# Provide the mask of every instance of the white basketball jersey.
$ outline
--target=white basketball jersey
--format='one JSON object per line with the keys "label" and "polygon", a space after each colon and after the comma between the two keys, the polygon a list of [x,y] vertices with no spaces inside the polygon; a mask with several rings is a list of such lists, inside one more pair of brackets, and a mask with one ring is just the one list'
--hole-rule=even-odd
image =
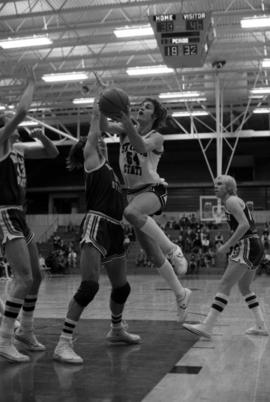
{"label": "white basketball jersey", "polygon": [[[130,143],[128,136],[127,135],[122,139],[120,141],[120,146],[119,163],[121,172],[125,185],[129,189],[134,189],[143,185],[148,184],[165,183],[164,179],[161,178],[157,172],[158,165],[162,152],[158,152],[154,150],[146,153],[140,153],[136,152],[134,148]],[[156,131],[151,131],[142,138],[148,138]]]}

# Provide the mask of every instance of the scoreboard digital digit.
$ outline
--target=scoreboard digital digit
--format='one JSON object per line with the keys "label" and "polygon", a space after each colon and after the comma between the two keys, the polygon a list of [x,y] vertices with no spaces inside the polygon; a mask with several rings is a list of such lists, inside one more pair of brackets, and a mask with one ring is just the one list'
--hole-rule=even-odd
{"label": "scoreboard digital digit", "polygon": [[194,67],[200,67],[203,65],[210,46],[214,38],[213,26],[210,12],[203,12],[199,13],[185,13],[169,14],[153,15],[149,16],[149,19],[154,32],[160,50],[165,63],[167,66],[175,68]]}

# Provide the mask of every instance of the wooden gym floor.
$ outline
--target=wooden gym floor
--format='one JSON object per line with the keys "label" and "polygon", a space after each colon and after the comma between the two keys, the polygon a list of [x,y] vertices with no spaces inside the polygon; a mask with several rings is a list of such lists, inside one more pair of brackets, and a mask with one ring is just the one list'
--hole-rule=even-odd
{"label": "wooden gym floor", "polygon": [[[86,361],[79,367],[52,361],[52,353],[61,330],[68,303],[79,283],[79,276],[46,277],[42,285],[36,315],[36,332],[39,338],[47,347],[46,352],[31,354],[31,363],[13,364],[0,359],[0,402],[53,402],[57,401],[78,402],[208,402],[270,402],[270,358],[269,337],[255,337],[245,335],[245,330],[253,324],[251,315],[236,288],[232,293],[229,304],[215,329],[215,334],[212,341],[201,340],[184,330],[176,320],[176,308],[173,294],[158,275],[129,275],[132,292],[126,306],[124,317],[128,322],[130,331],[141,335],[143,344],[133,346],[111,346],[106,344],[105,336],[110,324],[110,314],[108,306],[110,289],[107,277],[102,275],[100,283],[100,291],[91,305],[86,309],[76,331],[75,349]],[[218,276],[206,277],[183,277],[183,284],[193,290],[187,321],[192,322],[200,321],[206,313],[217,288]],[[253,288],[260,298],[268,326],[270,308],[269,277],[261,276],[256,279]],[[4,299],[7,285],[7,281],[0,281],[0,293]]]}

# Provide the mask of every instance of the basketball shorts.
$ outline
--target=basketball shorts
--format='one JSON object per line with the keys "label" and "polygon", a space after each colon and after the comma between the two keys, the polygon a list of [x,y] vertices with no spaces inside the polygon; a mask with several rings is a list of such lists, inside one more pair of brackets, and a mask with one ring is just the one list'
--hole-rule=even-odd
{"label": "basketball shorts", "polygon": [[159,210],[154,213],[154,215],[160,215],[163,211],[166,205],[167,201],[168,194],[167,193],[167,186],[159,183],[160,184],[148,184],[139,188],[134,190],[130,189],[127,192],[127,198],[128,202],[130,202],[138,195],[147,192],[151,192],[155,194],[158,198],[161,206]]}
{"label": "basketball shorts", "polygon": [[93,245],[100,253],[102,257],[102,261],[105,263],[116,258],[121,257],[125,255],[124,242],[124,231],[122,226],[120,222],[98,212],[94,211],[89,211],[84,218],[81,225],[82,229],[81,245],[89,243]]}
{"label": "basketball shorts", "polygon": [[250,270],[254,270],[258,267],[264,256],[264,251],[262,243],[259,236],[253,236],[242,239],[233,249],[229,257],[229,259],[235,262],[247,265]]}
{"label": "basketball shorts", "polygon": [[26,222],[25,214],[22,208],[18,207],[19,208],[15,208],[6,208],[0,209],[0,237],[3,247],[7,241],[12,240],[18,238],[25,238],[27,244],[30,243],[34,236],[33,231],[32,233]]}

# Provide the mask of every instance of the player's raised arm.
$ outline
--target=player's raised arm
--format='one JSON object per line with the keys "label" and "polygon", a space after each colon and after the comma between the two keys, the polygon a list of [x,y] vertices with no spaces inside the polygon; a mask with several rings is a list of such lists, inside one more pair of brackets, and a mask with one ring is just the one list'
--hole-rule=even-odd
{"label": "player's raised arm", "polygon": [[30,80],[25,90],[22,95],[18,105],[14,116],[9,120],[7,122],[4,127],[0,130],[0,144],[6,141],[9,137],[23,120],[26,117],[28,109],[30,108],[32,102],[34,90],[34,81]]}
{"label": "player's raised arm", "polygon": [[[40,140],[38,142],[24,143],[20,143],[20,147],[22,148],[24,152],[25,158],[32,159],[37,159],[46,158],[48,159],[55,158],[60,154],[56,146],[43,132],[40,128],[32,129],[29,135],[31,138]],[[16,144],[13,145],[16,146]]]}

